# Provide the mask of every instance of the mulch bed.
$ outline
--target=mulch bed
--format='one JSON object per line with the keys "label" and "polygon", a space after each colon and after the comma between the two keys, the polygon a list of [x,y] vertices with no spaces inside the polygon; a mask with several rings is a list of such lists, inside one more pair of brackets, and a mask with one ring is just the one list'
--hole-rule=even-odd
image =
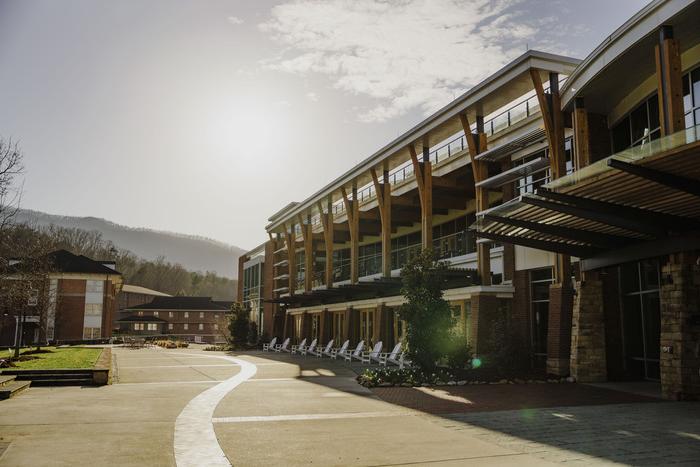
{"label": "mulch bed", "polygon": [[407,387],[376,387],[370,389],[374,394],[386,402],[434,414],[526,409],[565,406],[595,405],[660,401],[655,398],[575,383],[534,383],[532,384],[492,384],[411,388]]}

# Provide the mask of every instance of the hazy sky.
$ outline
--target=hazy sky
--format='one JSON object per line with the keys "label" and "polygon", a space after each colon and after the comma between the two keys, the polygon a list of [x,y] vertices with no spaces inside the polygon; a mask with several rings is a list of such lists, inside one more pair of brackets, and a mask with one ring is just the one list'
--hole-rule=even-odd
{"label": "hazy sky", "polygon": [[25,155],[23,207],[58,214],[102,217],[122,224],[207,236],[249,249],[264,241],[267,218],[290,201],[300,201],[450,100],[530,47],[583,58],[610,33],[647,2],[639,0],[501,0],[326,0],[273,1],[199,0],[0,0],[0,137],[18,139]]}

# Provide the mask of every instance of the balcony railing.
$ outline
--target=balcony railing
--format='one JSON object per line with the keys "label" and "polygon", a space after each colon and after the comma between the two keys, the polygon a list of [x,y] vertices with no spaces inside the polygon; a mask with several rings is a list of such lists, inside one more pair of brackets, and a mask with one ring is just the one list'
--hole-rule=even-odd
{"label": "balcony railing", "polygon": [[[539,102],[536,95],[524,99],[494,116],[484,122],[484,131],[488,136],[492,136],[529,117],[539,112]],[[457,136],[429,151],[429,160],[434,164],[441,162],[466,149],[467,145],[465,134]],[[406,161],[389,173],[389,183],[393,185],[400,183],[413,176],[414,172],[412,161]],[[376,196],[374,185],[368,184],[358,190],[357,197],[360,202],[368,201]],[[345,208],[343,200],[339,200],[334,203],[332,207],[334,214],[340,214],[344,212]],[[312,218],[312,224],[319,224],[321,218],[317,215]],[[471,124],[472,131],[476,130],[476,124]],[[560,84],[564,82],[566,78],[561,78]],[[545,91],[549,91],[549,87],[545,87]]]}
{"label": "balcony railing", "polygon": [[359,257],[358,264],[358,270],[359,277],[363,277],[373,275],[381,272],[382,264],[382,257],[381,252],[375,254],[363,256]]}
{"label": "balcony railing", "polygon": [[472,253],[476,251],[476,238],[474,232],[465,230],[437,238],[433,240],[433,249],[438,259],[447,259]]}

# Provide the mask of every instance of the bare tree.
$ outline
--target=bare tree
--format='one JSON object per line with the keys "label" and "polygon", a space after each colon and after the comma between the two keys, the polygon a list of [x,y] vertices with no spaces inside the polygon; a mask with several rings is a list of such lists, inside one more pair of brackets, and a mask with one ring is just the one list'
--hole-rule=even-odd
{"label": "bare tree", "polygon": [[7,140],[0,138],[0,233],[4,230],[6,226],[10,224],[19,210],[22,188],[15,185],[15,180],[18,175],[22,174],[24,170],[22,154],[17,143],[11,140]]}

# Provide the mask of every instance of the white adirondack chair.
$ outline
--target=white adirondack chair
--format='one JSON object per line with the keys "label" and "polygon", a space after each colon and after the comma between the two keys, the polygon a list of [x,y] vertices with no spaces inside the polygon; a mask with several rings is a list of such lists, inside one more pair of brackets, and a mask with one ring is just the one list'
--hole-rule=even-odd
{"label": "white adirondack chair", "polygon": [[318,358],[322,358],[325,354],[326,355],[330,356],[330,352],[333,347],[332,348],[334,341],[332,338],[328,343],[324,349],[318,349],[312,352],[308,352],[314,355]]}
{"label": "white adirondack chair", "polygon": [[275,352],[288,352],[288,347],[290,340],[290,338],[286,338],[283,342],[284,343],[275,346],[274,348]]}
{"label": "white adirondack chair", "polygon": [[352,353],[345,353],[344,356],[345,361],[353,362],[352,361],[353,359],[357,359],[359,360],[360,355],[362,352],[364,348],[364,340],[361,340],[357,345],[355,349]]}
{"label": "white adirondack chair", "polygon": [[293,345],[291,349],[291,353],[293,354],[300,353],[306,348],[306,338],[305,338],[297,345]]}
{"label": "white adirondack chair", "polygon": [[337,359],[339,356],[343,358],[347,351],[349,344],[349,340],[347,340],[342,344],[341,348],[331,349],[330,357],[333,359]]}
{"label": "white adirondack chair", "polygon": [[305,356],[309,353],[313,353],[315,351],[317,344],[317,340],[315,337],[310,344],[309,345],[309,346],[304,349],[301,349],[301,354]]}
{"label": "white adirondack chair", "polygon": [[400,355],[402,359],[403,354],[401,351],[401,346],[402,346],[401,342],[398,342],[390,353],[382,353],[378,355],[378,360],[381,366],[387,366],[389,363],[401,366],[401,363],[399,359]]}
{"label": "white adirondack chair", "polygon": [[362,364],[371,364],[372,360],[377,360],[383,346],[382,341],[378,341],[374,346],[371,352],[362,352],[359,358]]}
{"label": "white adirondack chair", "polygon": [[263,344],[263,351],[267,351],[274,350],[275,345],[277,341],[277,337],[273,337],[268,344]]}

